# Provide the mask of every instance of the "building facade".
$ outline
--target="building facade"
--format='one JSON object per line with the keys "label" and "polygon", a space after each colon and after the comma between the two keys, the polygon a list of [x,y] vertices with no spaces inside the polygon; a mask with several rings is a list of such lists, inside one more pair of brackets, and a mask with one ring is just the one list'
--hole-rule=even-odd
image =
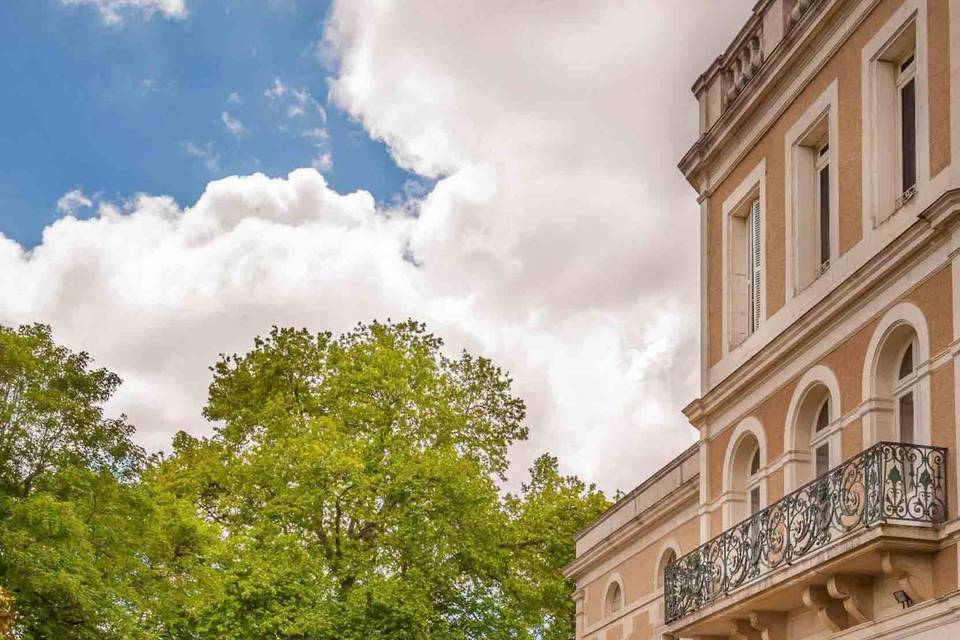
{"label": "building facade", "polygon": [[695,82],[701,135],[679,163],[701,205],[701,396],[684,409],[700,440],[578,534],[576,556],[565,572],[576,583],[577,640],[875,638],[960,639],[958,462],[960,350],[960,0],[760,0],[735,40]]}

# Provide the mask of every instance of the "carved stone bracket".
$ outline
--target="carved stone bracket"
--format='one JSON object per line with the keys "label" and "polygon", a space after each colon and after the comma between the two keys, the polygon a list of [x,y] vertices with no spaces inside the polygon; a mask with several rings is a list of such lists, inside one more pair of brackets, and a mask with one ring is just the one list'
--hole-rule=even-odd
{"label": "carved stone bracket", "polygon": [[733,619],[730,623],[730,640],[761,640],[760,632],[752,627],[749,620],[741,619]]}
{"label": "carved stone bracket", "polygon": [[786,613],[773,611],[756,611],[750,613],[750,625],[760,633],[760,640],[786,640]]}
{"label": "carved stone bracket", "polygon": [[901,554],[887,553],[882,560],[882,567],[884,574],[897,577],[900,588],[915,602],[921,602],[929,599],[933,596],[929,586],[923,577],[925,565],[924,559],[914,556]]}
{"label": "carved stone bracket", "polygon": [[803,601],[806,606],[817,613],[818,618],[830,631],[840,631],[848,627],[848,615],[841,602],[832,598],[825,587],[818,585],[812,585],[805,588],[803,595]]}
{"label": "carved stone bracket", "polygon": [[846,575],[835,575],[828,580],[827,589],[830,596],[842,602],[842,606],[848,615],[851,625],[859,624],[873,619],[873,606],[872,579],[866,576]]}

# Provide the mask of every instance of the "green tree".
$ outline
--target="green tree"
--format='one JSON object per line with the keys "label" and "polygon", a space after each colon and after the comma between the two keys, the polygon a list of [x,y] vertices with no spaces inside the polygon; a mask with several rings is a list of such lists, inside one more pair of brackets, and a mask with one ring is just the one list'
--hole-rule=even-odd
{"label": "green tree", "polygon": [[87,353],[75,353],[54,343],[48,326],[30,325],[14,329],[0,327],[0,575],[0,584],[11,594],[16,615],[13,630],[16,638],[152,638],[165,627],[163,616],[176,617],[177,596],[195,584],[194,569],[205,565],[198,553],[205,526],[193,513],[192,504],[171,502],[137,483],[147,461],[142,450],[131,442],[133,428],[122,418],[106,418],[102,408],[121,382],[117,376],[103,369],[94,369]]}
{"label": "green tree", "polygon": [[554,458],[540,458],[521,493],[502,497],[498,485],[506,472],[508,447],[526,436],[524,404],[510,393],[511,379],[488,360],[464,354],[454,359],[443,354],[441,341],[415,322],[362,325],[342,336],[276,328],[246,355],[226,357],[216,364],[205,415],[220,424],[214,437],[202,441],[179,433],[172,457],[163,463],[164,482],[178,498],[192,498],[205,518],[222,529],[212,561],[220,571],[222,595],[191,611],[181,633],[220,638],[392,638],[560,638],[571,629],[570,588],[558,571],[572,556],[572,533],[606,507],[603,495],[573,478],[560,478]]}
{"label": "green tree", "polygon": [[508,494],[504,501],[504,507],[511,520],[511,560],[506,581],[516,601],[512,608],[518,620],[515,628],[527,630],[529,637],[545,640],[568,640],[574,637],[574,604],[571,597],[573,585],[562,576],[560,569],[575,558],[574,537],[577,531],[593,520],[611,505],[594,485],[587,485],[575,476],[561,476],[557,458],[545,454],[536,460],[530,471],[530,480],[522,485],[520,494]]}

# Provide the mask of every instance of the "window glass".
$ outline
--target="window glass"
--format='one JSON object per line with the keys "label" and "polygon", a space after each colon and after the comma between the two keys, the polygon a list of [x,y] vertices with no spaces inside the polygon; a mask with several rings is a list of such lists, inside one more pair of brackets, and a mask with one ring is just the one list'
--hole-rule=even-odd
{"label": "window glass", "polygon": [[907,347],[901,359],[898,374],[898,379],[902,380],[913,372],[914,367],[913,362],[913,345],[911,342]]}
{"label": "window glass", "polygon": [[[819,235],[820,267],[821,271],[828,267],[831,258],[830,217],[830,189],[829,164],[824,164],[818,168],[818,194],[817,192],[819,215]],[[828,152],[821,151],[822,155]]]}
{"label": "window glass", "polygon": [[830,419],[830,413],[829,398],[822,404],[817,416],[815,426],[815,432],[820,432],[829,425]]}
{"label": "window glass", "polygon": [[815,471],[817,478],[827,473],[830,469],[829,452],[829,444],[824,444],[815,449]]}
{"label": "window glass", "polygon": [[752,476],[759,472],[760,464],[760,453],[758,448],[754,453],[751,459],[750,470],[750,475]]}
{"label": "window glass", "polygon": [[756,514],[760,509],[760,487],[758,486],[750,489],[750,511],[751,515]]}
{"label": "window glass", "polygon": [[906,443],[914,443],[914,431],[915,415],[914,396],[911,390],[898,398],[897,403],[897,415],[899,426],[899,432],[900,441]]}
{"label": "window glass", "polygon": [[916,140],[915,79],[914,75],[915,65],[914,58],[912,54],[900,65],[898,82],[899,91],[901,170],[901,191],[906,192],[916,184]]}

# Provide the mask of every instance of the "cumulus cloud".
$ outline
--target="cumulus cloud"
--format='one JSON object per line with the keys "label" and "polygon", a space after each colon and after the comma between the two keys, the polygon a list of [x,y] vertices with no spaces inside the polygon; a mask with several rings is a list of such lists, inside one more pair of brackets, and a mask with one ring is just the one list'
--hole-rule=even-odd
{"label": "cumulus cloud", "polygon": [[[46,229],[43,243],[29,252],[0,236],[0,295],[0,322],[48,321],[61,341],[89,350],[126,379],[115,404],[131,416],[148,448],[165,447],[174,429],[207,429],[199,416],[211,364],[219,352],[242,352],[273,323],[343,331],[360,319],[417,317],[446,338],[450,347],[487,355],[512,372],[516,391],[528,402],[531,440],[512,452],[519,470],[546,449],[560,456],[566,470],[613,488],[630,488],[694,439],[679,410],[697,391],[698,206],[674,163],[696,136],[697,111],[688,87],[747,17],[751,0],[697,3],[682,11],[664,2],[609,3],[496,0],[478,6],[411,0],[398,7],[374,0],[352,0],[334,4],[322,47],[337,58],[332,98],[388,146],[399,163],[433,179],[428,194],[416,191],[384,210],[366,192],[338,195],[314,169],[299,169],[285,178],[234,177],[212,182],[197,202],[185,208],[165,197],[140,197],[125,205],[101,206],[94,219],[62,218]],[[297,102],[292,90],[277,79],[266,95],[284,108]],[[184,144],[186,154],[215,159],[212,148]]]}
{"label": "cumulus cloud", "polygon": [[239,119],[232,116],[225,110],[222,114],[221,119],[224,126],[229,133],[235,136],[241,136],[244,132],[244,127],[242,123]]}
{"label": "cumulus cloud", "polygon": [[227,99],[227,103],[232,104],[242,104],[242,98],[238,92],[231,92]]}
{"label": "cumulus cloud", "polygon": [[187,14],[187,10],[185,0],[60,0],[66,5],[90,5],[95,7],[99,12],[102,20],[107,24],[116,25],[122,22],[124,13],[134,13],[146,18],[158,14],[172,18],[184,18]]}
{"label": "cumulus cloud", "polygon": [[439,180],[414,231],[411,249],[432,277],[437,299],[458,300],[458,326],[511,367],[531,408],[532,443],[516,452],[519,460],[547,448],[557,451],[570,469],[611,486],[630,487],[694,439],[679,409],[697,394],[699,209],[675,163],[697,136],[697,109],[689,87],[749,16],[750,0],[722,2],[557,2],[499,0],[473,5],[412,0],[400,7],[374,0],[357,0],[335,3],[320,51],[338,65],[330,97],[386,143],[401,165]]}
{"label": "cumulus cloud", "polygon": [[74,189],[67,192],[57,201],[56,205],[57,211],[64,215],[74,215],[80,208],[88,208],[92,206],[92,200],[88,197],[79,189]]}

